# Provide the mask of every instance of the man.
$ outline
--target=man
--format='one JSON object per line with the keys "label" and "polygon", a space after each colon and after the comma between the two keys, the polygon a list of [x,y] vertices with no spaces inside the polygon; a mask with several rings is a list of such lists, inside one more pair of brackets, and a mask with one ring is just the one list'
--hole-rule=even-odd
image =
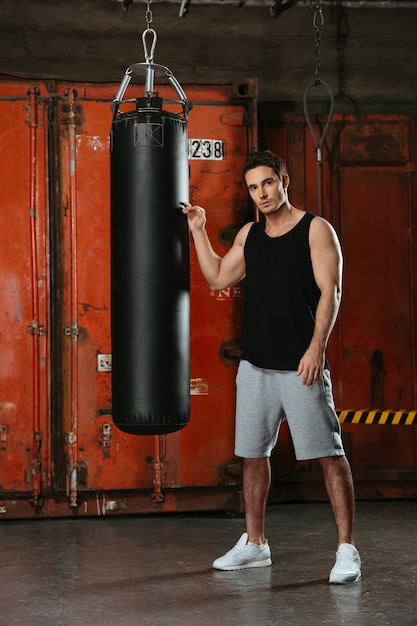
{"label": "man", "polygon": [[341,294],[342,258],[339,242],[332,226],[324,219],[294,207],[288,197],[289,177],[284,160],[268,151],[261,151],[247,157],[244,169],[244,177],[251,197],[263,220],[245,224],[237,234],[232,247],[222,259],[214,252],[205,229],[206,217],[204,208],[186,203],[183,210],[192,233],[201,270],[213,291],[225,289],[245,278],[245,292],[242,336],[243,352],[237,376],[235,455],[243,457],[243,478],[246,530],[234,547],[212,564],[215,569],[231,570],[268,566],[272,564],[270,549],[264,534],[266,501],[271,479],[269,458],[277,440],[280,422],[287,418],[297,460],[319,459],[338,532],[336,562],[330,573],[329,583],[356,583],[361,577],[361,559],[353,543],[354,494],[351,470],[344,453],[339,422],[335,413],[328,365],[325,353],[327,343],[339,309]]}

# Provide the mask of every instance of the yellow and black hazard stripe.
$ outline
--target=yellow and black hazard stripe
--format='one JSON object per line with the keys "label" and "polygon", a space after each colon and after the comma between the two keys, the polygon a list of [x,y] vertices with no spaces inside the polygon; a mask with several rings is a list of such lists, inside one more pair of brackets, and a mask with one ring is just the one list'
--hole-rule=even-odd
{"label": "yellow and black hazard stripe", "polygon": [[410,411],[402,410],[398,411],[390,410],[336,410],[340,423],[359,424],[374,424],[397,425],[410,425],[417,424],[417,410]]}

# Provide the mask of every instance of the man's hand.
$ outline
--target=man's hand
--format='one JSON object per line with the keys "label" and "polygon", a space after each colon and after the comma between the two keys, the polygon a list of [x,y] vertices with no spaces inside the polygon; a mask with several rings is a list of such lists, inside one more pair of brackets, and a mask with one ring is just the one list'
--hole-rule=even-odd
{"label": "man's hand", "polygon": [[305,353],[300,361],[297,373],[298,376],[302,375],[302,381],[303,385],[310,386],[322,378],[324,367],[324,351],[314,346],[310,346]]}
{"label": "man's hand", "polygon": [[192,206],[190,203],[186,202],[184,204],[183,213],[187,215],[188,223],[191,232],[192,231],[203,230],[205,226],[206,222],[206,214],[204,208],[197,206]]}

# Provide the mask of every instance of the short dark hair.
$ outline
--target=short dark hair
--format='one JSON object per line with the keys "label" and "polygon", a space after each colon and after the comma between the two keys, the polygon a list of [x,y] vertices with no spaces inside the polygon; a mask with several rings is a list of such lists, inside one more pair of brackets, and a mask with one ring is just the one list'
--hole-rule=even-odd
{"label": "short dark hair", "polygon": [[287,166],[282,158],[268,150],[255,152],[247,156],[243,170],[243,176],[248,171],[259,166],[264,166],[271,167],[279,177],[282,180],[283,175],[288,175]]}

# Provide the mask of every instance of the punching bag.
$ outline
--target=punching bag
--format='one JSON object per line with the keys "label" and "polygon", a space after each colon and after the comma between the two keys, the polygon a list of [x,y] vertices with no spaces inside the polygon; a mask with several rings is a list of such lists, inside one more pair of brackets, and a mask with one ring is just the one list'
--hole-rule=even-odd
{"label": "punching bag", "polygon": [[124,432],[141,435],[157,435],[176,431],[188,424],[190,411],[189,318],[189,238],[187,221],[182,211],[182,203],[188,200],[189,178],[187,124],[184,118],[163,110],[163,99],[155,97],[135,99],[135,110],[113,116],[111,131],[111,302],[112,370],[112,417],[116,426]]}

